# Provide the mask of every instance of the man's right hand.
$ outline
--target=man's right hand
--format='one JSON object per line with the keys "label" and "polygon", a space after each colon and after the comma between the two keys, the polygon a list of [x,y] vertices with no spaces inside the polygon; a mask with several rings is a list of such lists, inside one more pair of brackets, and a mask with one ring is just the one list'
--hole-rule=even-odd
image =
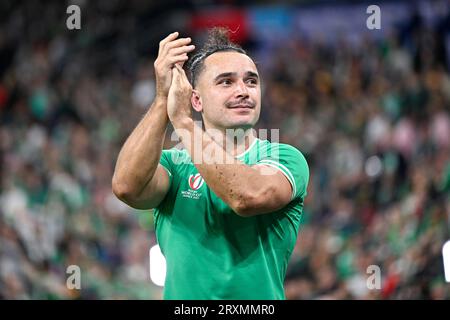
{"label": "man's right hand", "polygon": [[195,49],[195,45],[189,45],[191,38],[177,38],[179,34],[178,32],[173,32],[160,42],[158,56],[154,63],[156,79],[156,97],[159,98],[167,99],[172,79],[172,68],[178,63],[181,67],[188,58],[187,54]]}

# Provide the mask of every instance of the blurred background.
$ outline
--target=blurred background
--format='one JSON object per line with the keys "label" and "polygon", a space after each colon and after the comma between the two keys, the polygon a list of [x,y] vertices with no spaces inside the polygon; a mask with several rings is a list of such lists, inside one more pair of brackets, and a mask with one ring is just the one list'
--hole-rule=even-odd
{"label": "blurred background", "polygon": [[[257,128],[280,129],[280,141],[294,145],[304,153],[310,166],[311,176],[302,224],[286,277],[286,295],[288,299],[450,299],[450,284],[445,282],[441,247],[450,237],[450,5],[448,1],[288,1],[172,1],[103,0],[93,1],[27,1],[3,0],[0,4],[0,299],[161,299],[162,288],[151,283],[149,273],[149,249],[156,243],[151,212],[131,209],[115,198],[111,191],[111,176],[120,147],[148,108],[154,94],[153,64],[160,40],[175,29],[201,45],[207,27],[221,25],[230,27],[234,38],[255,58],[263,80],[262,114]],[[381,8],[381,30],[368,30],[366,7],[375,3]],[[81,8],[81,30],[68,30],[66,9],[72,3]],[[81,290],[68,290],[66,267],[77,264],[81,271]],[[368,265],[378,265],[381,271],[381,289],[369,290],[366,285]],[[169,129],[165,148],[173,147]]]}

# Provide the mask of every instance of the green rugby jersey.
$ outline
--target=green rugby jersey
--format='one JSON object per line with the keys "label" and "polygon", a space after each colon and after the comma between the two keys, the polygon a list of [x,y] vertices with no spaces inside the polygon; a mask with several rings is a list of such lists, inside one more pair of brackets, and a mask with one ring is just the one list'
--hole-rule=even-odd
{"label": "green rugby jersey", "polygon": [[302,153],[292,146],[285,144],[272,143],[266,140],[255,139],[251,146],[236,158],[249,165],[260,163],[278,168],[288,178],[293,190],[291,202],[282,209],[275,212],[251,217],[240,217],[208,187],[192,162],[187,151],[174,148],[162,151],[160,163],[167,171],[170,179],[170,187],[166,196],[154,212],[155,230],[158,243],[166,259],[167,270],[164,291],[164,299],[285,299],[283,284],[288,262],[296,242],[309,176],[308,165]]}

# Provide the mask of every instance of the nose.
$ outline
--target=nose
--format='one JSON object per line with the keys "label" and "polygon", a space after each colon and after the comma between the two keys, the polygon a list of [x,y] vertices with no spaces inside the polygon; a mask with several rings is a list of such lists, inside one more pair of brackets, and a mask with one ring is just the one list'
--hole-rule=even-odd
{"label": "nose", "polygon": [[236,98],[248,98],[249,96],[248,89],[244,81],[240,80],[238,82],[237,80],[236,91]]}

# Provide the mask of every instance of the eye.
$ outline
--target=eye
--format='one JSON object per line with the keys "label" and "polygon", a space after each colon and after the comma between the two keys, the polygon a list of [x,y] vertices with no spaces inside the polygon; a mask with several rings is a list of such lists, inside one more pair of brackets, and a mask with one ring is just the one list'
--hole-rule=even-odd
{"label": "eye", "polygon": [[223,79],[219,81],[218,84],[221,85],[227,85],[225,86],[230,85],[232,84],[232,81],[229,79]]}
{"label": "eye", "polygon": [[246,80],[246,83],[251,85],[254,86],[258,84],[258,80],[255,78],[250,78]]}

